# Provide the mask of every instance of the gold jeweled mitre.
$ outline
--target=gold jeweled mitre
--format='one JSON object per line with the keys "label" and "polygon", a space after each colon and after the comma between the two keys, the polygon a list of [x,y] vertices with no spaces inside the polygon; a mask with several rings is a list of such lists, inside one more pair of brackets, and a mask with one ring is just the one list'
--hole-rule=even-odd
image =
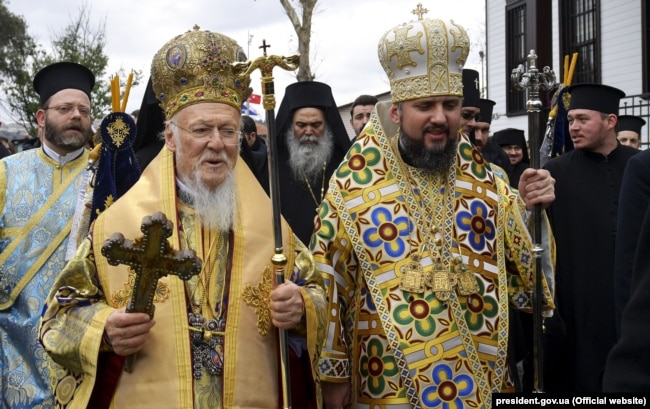
{"label": "gold jeweled mitre", "polygon": [[470,44],[468,35],[465,29],[452,21],[448,22],[437,19],[419,19],[419,20],[401,24],[387,31],[382,37],[378,46],[379,61],[389,78],[393,103],[420,98],[444,95],[463,96],[462,78],[462,69],[469,53]]}
{"label": "gold jeweled mitre", "polygon": [[252,91],[249,78],[236,77],[233,71],[232,63],[246,61],[246,56],[243,50],[233,39],[221,34],[200,29],[195,25],[193,29],[168,41],[155,55],[151,67],[151,74],[153,89],[168,120],[183,107],[199,102],[215,102],[224,103],[239,109]]}

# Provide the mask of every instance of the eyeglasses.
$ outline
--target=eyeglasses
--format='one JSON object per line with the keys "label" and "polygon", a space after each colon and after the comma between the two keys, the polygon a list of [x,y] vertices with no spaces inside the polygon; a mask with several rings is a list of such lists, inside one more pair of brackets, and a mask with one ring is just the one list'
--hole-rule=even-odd
{"label": "eyeglasses", "polygon": [[82,116],[86,117],[90,117],[91,113],[90,107],[84,106],[78,106],[66,104],[62,105],[45,108],[46,111],[52,109],[56,111],[63,116],[67,115],[71,113],[76,109]]}
{"label": "eyeglasses", "polygon": [[476,122],[480,121],[480,113],[474,114],[472,112],[468,111],[461,111],[461,117],[466,120],[470,120],[473,118]]}
{"label": "eyeglasses", "polygon": [[171,123],[182,130],[191,134],[195,139],[206,139],[211,137],[217,132],[224,144],[231,145],[238,145],[242,136],[242,132],[231,128],[219,128],[214,126],[202,125],[198,125],[192,129],[183,128],[176,123]]}

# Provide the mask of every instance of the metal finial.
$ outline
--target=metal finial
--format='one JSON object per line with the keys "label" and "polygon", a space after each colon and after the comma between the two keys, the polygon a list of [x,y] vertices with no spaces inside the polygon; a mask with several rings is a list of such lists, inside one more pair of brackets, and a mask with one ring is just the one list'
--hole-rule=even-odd
{"label": "metal finial", "polygon": [[264,38],[262,45],[258,48],[263,49],[263,53],[265,57],[267,54],[267,48],[269,48],[272,46],[266,44],[266,40]]}
{"label": "metal finial", "polygon": [[412,10],[412,14],[416,15],[418,16],[418,20],[422,20],[424,14],[428,13],[428,9],[424,8],[423,8],[421,3],[418,3],[416,9]]}

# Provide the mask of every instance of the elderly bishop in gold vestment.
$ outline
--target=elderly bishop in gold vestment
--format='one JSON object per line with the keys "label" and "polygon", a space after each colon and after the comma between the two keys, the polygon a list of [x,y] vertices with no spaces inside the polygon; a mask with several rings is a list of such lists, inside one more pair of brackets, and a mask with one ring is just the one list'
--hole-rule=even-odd
{"label": "elderly bishop in gold vestment", "polygon": [[[241,49],[231,38],[196,28],[167,42],[154,57],[151,74],[154,90],[166,115],[165,146],[131,189],[97,218],[90,235],[57,280],[47,300],[39,335],[46,350],[65,370],[51,374],[58,408],[110,407],[115,408],[278,408],[281,400],[276,327],[305,337],[314,369],[323,337],[325,298],[323,284],[310,255],[283,221],[284,251],[288,259],[285,283],[274,287],[270,260],[274,253],[271,202],[245,164],[238,161],[241,106],[250,92],[249,79],[235,76],[231,63],[246,59]],[[173,249],[193,249],[202,261],[201,272],[186,282],[172,274],[159,279],[154,296],[155,313],[152,320],[148,314],[124,312],[133,290],[134,271],[124,265],[111,266],[101,254],[102,244],[116,231],[131,239],[139,238],[142,218],[160,211],[174,224],[169,240]],[[137,353],[131,373],[123,371],[124,357]]]}

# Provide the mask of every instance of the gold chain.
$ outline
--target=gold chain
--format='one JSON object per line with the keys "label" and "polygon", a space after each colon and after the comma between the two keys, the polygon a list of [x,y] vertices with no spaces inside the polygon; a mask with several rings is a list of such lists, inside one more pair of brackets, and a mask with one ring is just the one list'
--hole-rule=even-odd
{"label": "gold chain", "polygon": [[[199,278],[190,295],[190,306],[194,314],[200,315],[202,309],[207,302],[209,291],[211,277],[216,265],[218,250],[221,246],[222,236],[221,232],[217,232],[215,238],[210,241],[210,245],[203,264],[202,269],[199,275]],[[201,290],[201,294],[198,305],[194,302],[196,293],[200,286]],[[184,230],[181,230],[187,248],[191,248],[189,241],[186,236]],[[221,289],[221,303],[223,300],[225,289],[225,279]],[[184,285],[188,286],[189,282],[188,280]]]}
{"label": "gold chain", "polygon": [[[430,202],[430,206],[426,206],[424,191],[422,187],[418,186],[417,179],[417,175],[413,174],[405,164],[399,153],[399,136],[391,139],[391,146],[397,158],[397,161],[400,171],[409,182],[411,186],[417,186],[419,201],[416,196],[413,201],[420,213],[422,220],[416,221],[423,231],[422,238],[433,237],[433,245],[436,250],[432,252],[432,257],[435,253],[438,257],[442,258],[443,254],[443,244],[446,244],[444,238],[450,235],[442,225],[442,230],[435,221],[435,215],[439,213],[443,213],[442,219],[445,220],[449,216],[454,216],[449,213],[453,210],[453,204],[455,192],[455,187],[453,184],[452,172],[455,172],[455,166],[452,166],[446,177],[435,174],[431,183],[435,189],[441,185],[440,190],[444,191],[442,195],[434,192]],[[425,223],[424,219],[426,214],[432,215],[429,223]],[[436,237],[438,232],[441,236],[442,240]],[[419,170],[414,169],[413,172],[417,174]],[[450,228],[454,229],[453,224]]]}
{"label": "gold chain", "polygon": [[[303,175],[308,188],[311,195],[316,205],[317,210],[321,203],[317,200],[315,195],[312,189],[309,181],[305,173],[303,171]],[[324,183],[327,163],[325,160],[323,163],[321,186],[320,196],[322,202],[323,199],[324,193]]]}
{"label": "gold chain", "polygon": [[[433,247],[430,252],[434,262],[434,270],[439,269],[441,273],[438,277],[448,277],[444,280],[449,283],[449,289],[458,288],[458,292],[462,295],[468,295],[480,291],[473,274],[463,262],[461,245],[454,220],[455,182],[455,174],[456,168],[454,164],[447,174],[446,180],[442,180],[442,176],[436,175],[433,181],[434,188],[425,196],[426,186],[418,187],[418,194],[421,200],[413,199],[409,207],[415,206],[421,216],[421,222],[416,221],[423,229],[423,237],[433,237],[432,243]],[[417,174],[411,174],[402,161],[398,160],[400,170],[413,186],[417,186]],[[438,291],[433,291],[441,301],[445,301],[449,296],[449,290]],[[396,155],[398,154],[398,138],[394,138],[392,146]],[[432,215],[428,227],[425,221],[425,214]],[[443,261],[443,256],[448,256],[449,267]],[[442,227],[442,232],[435,220],[437,216]],[[442,193],[436,191],[438,185],[442,185]],[[454,244],[458,253],[454,256]],[[449,268],[449,275],[443,272]],[[425,242],[422,249],[427,247]],[[428,195],[429,200],[425,200]]]}

